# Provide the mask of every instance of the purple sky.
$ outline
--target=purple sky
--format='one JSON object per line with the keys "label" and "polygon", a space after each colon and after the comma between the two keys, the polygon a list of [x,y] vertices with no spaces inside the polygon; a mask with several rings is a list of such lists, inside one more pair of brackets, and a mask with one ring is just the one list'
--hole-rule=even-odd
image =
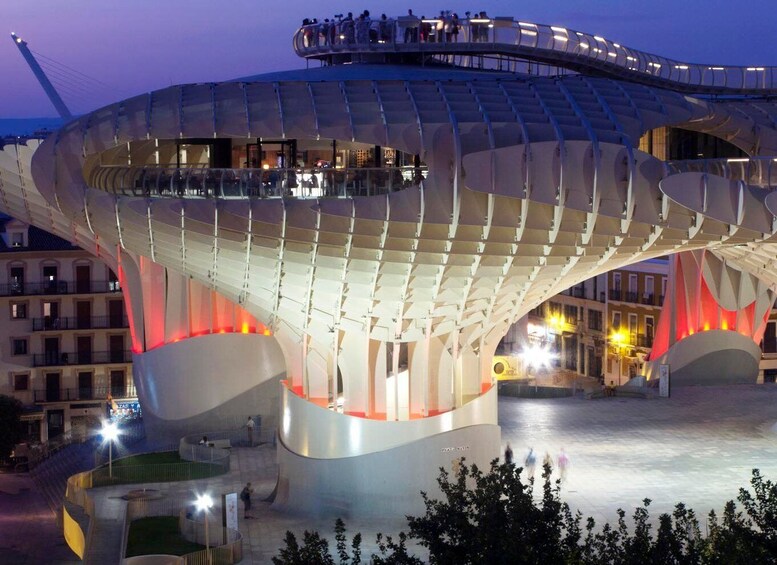
{"label": "purple sky", "polygon": [[773,45],[777,23],[777,8],[772,0],[511,0],[380,2],[338,3],[303,0],[272,2],[265,0],[39,0],[0,0],[0,20],[5,28],[0,33],[0,118],[52,116],[57,115],[10,38],[11,30],[27,40],[32,50],[110,85],[93,89],[86,97],[74,97],[75,90],[61,93],[75,114],[139,93],[174,84],[224,80],[263,72],[304,67],[304,61],[292,53],[291,37],[304,16],[323,18],[342,11],[401,14],[410,6],[417,15],[431,16],[443,8],[458,12],[487,10],[489,16],[510,15],[522,20],[558,25],[603,36],[627,46],[689,62],[755,65],[777,65],[777,54]]}

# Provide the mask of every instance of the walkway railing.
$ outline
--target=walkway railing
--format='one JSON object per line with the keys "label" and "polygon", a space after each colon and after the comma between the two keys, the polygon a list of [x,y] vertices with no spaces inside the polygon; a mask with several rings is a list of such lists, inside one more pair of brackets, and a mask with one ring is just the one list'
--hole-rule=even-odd
{"label": "walkway railing", "polygon": [[[179,530],[183,538],[194,543],[205,545],[205,528],[204,521],[196,521],[189,516],[189,508],[191,501],[176,499],[140,499],[128,500],[125,514],[123,531],[122,558],[126,557],[126,549],[127,539],[132,521],[143,518],[155,516],[178,516]],[[210,547],[209,551],[203,550],[183,555],[183,560],[187,565],[224,564],[238,563],[243,559],[242,534],[237,530],[217,525],[210,521],[209,526],[208,539]],[[219,515],[218,510],[210,515]]]}
{"label": "walkway railing", "polygon": [[294,35],[293,46],[299,56],[334,62],[369,60],[368,54],[417,54],[443,57],[447,61],[461,66],[482,68],[484,64],[483,56],[495,56],[493,68],[515,72],[519,60],[555,65],[559,68],[614,77],[684,92],[714,94],[765,94],[777,91],[777,68],[760,66],[733,66],[687,63],[625,47],[603,37],[556,26],[517,21],[512,18],[470,17],[453,22],[450,16],[425,19],[404,16],[390,19],[384,24],[375,19],[367,23],[345,19],[327,24],[319,23],[303,26]]}
{"label": "walkway railing", "polygon": [[129,325],[127,316],[110,316],[61,317],[54,317],[48,316],[32,319],[32,332],[43,331],[74,330],[93,329],[128,328]]}
{"label": "walkway railing", "polygon": [[681,161],[668,161],[665,165],[667,175],[691,172],[696,172],[714,175],[737,181],[742,181],[749,185],[767,188],[777,187],[777,161],[772,157],[747,157],[745,158],[711,159],[685,160]]}
{"label": "walkway railing", "polygon": [[385,194],[415,185],[424,179],[427,173],[427,167],[339,168],[283,168],[265,169],[173,168],[153,166],[102,166],[95,170],[89,182],[89,186],[110,192],[132,196],[147,197],[165,197],[195,199],[209,199],[282,198],[312,198],[370,196]]}

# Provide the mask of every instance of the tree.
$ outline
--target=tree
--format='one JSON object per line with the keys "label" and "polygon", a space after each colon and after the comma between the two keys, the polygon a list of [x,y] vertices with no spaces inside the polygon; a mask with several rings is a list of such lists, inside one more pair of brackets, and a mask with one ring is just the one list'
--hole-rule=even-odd
{"label": "tree", "polygon": [[[752,492],[741,488],[737,499],[745,511],[739,511],[734,501],[726,503],[721,522],[713,511],[708,518],[709,537],[702,538],[696,514],[680,502],[671,514],[660,514],[655,534],[649,514],[650,499],[645,499],[632,515],[633,533],[629,531],[624,510],[618,509],[616,525],[605,523],[599,531],[593,518],[587,518],[582,528],[582,514],[571,512],[568,505],[560,501],[560,481],[552,483],[550,466],[544,466],[542,496],[538,502],[534,497],[534,480],[522,483],[519,467],[495,460],[486,474],[476,466],[461,465],[453,476],[441,468],[438,483],[442,496],[437,500],[422,492],[426,513],[418,517],[408,516],[409,534],[399,533],[397,540],[377,534],[380,555],[372,554],[370,562],[374,565],[421,565],[421,559],[408,554],[406,543],[412,539],[428,550],[430,564],[524,564],[547,563],[571,565],[724,565],[777,564],[777,485],[764,479],[756,468],[751,479]],[[309,563],[334,564],[327,542],[314,533],[305,532],[304,545],[299,547],[292,533],[287,531],[286,547],[274,561],[276,565]],[[339,565],[361,564],[360,535],[354,536],[349,554],[343,521],[338,519],[335,527]]]}
{"label": "tree", "polygon": [[21,417],[23,409],[22,403],[18,399],[5,395],[0,395],[0,460],[8,458],[15,445],[23,438],[23,429],[21,421]]}

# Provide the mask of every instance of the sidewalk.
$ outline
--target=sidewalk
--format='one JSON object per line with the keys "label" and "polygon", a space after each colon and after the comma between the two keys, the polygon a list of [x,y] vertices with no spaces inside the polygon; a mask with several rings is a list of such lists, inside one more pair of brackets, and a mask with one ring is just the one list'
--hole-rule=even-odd
{"label": "sidewalk", "polygon": [[[751,468],[758,467],[768,480],[777,480],[777,433],[771,430],[777,419],[777,385],[741,386],[723,387],[692,387],[673,390],[671,399],[608,398],[597,400],[574,398],[534,400],[505,397],[499,399],[499,414],[503,443],[510,442],[520,465],[529,446],[533,446],[540,460],[547,449],[555,459],[563,446],[570,459],[568,479],[562,488],[562,499],[602,525],[605,520],[613,522],[619,507],[630,513],[645,497],[653,499],[649,512],[655,521],[661,512],[670,512],[678,501],[685,502],[703,522],[710,509],[720,510],[725,502],[736,497],[739,488],[749,486]],[[217,501],[222,493],[240,491],[247,481],[253,482],[253,520],[244,520],[241,507],[239,527],[244,536],[244,563],[267,564],[277,554],[287,530],[293,531],[300,542],[304,530],[318,530],[334,547],[333,520],[317,520],[276,512],[264,499],[274,490],[277,472],[275,448],[270,444],[252,448],[232,448],[231,472],[207,480],[144,485],[171,497],[194,501],[195,493],[209,492]],[[0,475],[0,562],[4,565],[77,562],[55,525],[54,517],[39,494],[31,491],[32,481],[24,475]],[[125,503],[120,497],[139,485],[126,485],[92,490],[100,520],[93,543],[92,563],[117,563]],[[363,534],[363,556],[368,557],[375,549],[375,533],[394,534],[407,527],[404,517],[386,518],[385,522],[346,520],[349,540],[356,531]]]}

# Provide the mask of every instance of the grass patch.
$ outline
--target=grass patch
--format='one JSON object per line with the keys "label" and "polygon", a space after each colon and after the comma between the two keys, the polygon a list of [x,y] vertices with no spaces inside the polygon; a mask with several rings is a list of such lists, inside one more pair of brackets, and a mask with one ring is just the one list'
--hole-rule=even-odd
{"label": "grass patch", "polygon": [[93,486],[98,487],[113,484],[148,483],[159,482],[171,482],[209,478],[227,472],[226,462],[218,463],[194,462],[181,459],[177,451],[162,452],[134,455],[113,461],[113,477],[110,478],[108,465],[104,465],[92,471]]}
{"label": "grass patch", "polygon": [[156,554],[167,554],[180,556],[205,549],[203,545],[187,541],[180,533],[178,529],[178,518],[174,516],[160,516],[138,519],[131,522],[128,535],[126,557]]}

